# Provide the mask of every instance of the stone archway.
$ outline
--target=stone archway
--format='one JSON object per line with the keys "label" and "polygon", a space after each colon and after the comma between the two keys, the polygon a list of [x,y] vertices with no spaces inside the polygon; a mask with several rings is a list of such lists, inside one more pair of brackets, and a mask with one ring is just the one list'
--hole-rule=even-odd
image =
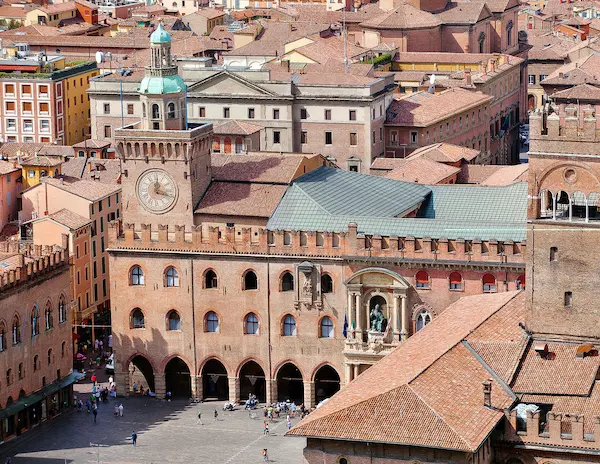
{"label": "stone archway", "polygon": [[317,404],[322,401],[332,396],[340,390],[340,376],[334,368],[326,364],[319,368],[315,374],[314,378],[315,386],[315,398]]}
{"label": "stone archway", "polygon": [[174,357],[166,364],[164,372],[165,376],[165,380],[166,392],[171,392],[172,397],[182,397],[191,398],[191,379],[190,370],[187,364],[180,357]]}
{"label": "stone archway", "polygon": [[150,389],[150,391],[155,392],[155,384],[154,371],[152,365],[148,359],[142,355],[136,355],[130,360],[128,368],[129,370],[130,380],[129,384],[132,389],[134,384],[136,385],[136,390],[139,390],[142,385],[145,389]]}
{"label": "stone archway", "polygon": [[285,401],[289,400],[299,404],[303,403],[304,395],[304,387],[302,374],[296,365],[290,362],[283,365],[278,371],[277,376],[277,396],[278,401]]}
{"label": "stone archway", "polygon": [[266,379],[265,374],[261,366],[257,363],[255,361],[249,360],[241,367],[239,372],[240,390],[240,398],[243,402],[251,395],[255,395],[259,402],[266,402]]}
{"label": "stone archway", "polygon": [[204,400],[227,400],[229,397],[229,389],[227,372],[225,367],[218,359],[210,359],[205,364],[202,370],[202,383],[203,387],[202,391]]}

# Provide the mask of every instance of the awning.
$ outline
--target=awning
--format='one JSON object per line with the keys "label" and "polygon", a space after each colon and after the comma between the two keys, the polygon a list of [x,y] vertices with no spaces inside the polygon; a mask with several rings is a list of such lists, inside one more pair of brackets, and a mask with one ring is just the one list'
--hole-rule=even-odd
{"label": "awning", "polygon": [[0,410],[0,420],[3,420],[8,417],[12,416],[33,405],[41,401],[48,396],[74,383],[84,376],[82,373],[72,373],[46,386],[40,390],[18,400],[4,409]]}

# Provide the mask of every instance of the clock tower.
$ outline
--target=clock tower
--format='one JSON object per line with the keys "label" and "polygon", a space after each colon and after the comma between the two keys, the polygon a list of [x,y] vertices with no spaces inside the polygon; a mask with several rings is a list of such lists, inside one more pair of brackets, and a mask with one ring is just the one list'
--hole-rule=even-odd
{"label": "clock tower", "polygon": [[142,114],[141,121],[115,130],[115,137],[117,150],[122,161],[123,222],[133,224],[138,231],[142,224],[150,225],[153,230],[166,225],[173,230],[175,226],[184,226],[188,232],[194,225],[194,210],[210,182],[210,148],[213,134],[211,124],[188,124],[186,102],[187,86],[178,73],[177,66],[171,55],[171,36],[160,23],[150,38],[151,65],[147,67],[139,89]]}

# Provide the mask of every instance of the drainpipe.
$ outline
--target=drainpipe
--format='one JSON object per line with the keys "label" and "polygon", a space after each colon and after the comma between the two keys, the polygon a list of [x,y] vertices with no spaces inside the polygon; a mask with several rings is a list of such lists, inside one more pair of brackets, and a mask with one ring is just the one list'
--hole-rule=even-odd
{"label": "drainpipe", "polygon": [[194,294],[195,296],[194,287],[194,271],[193,258],[190,258],[190,267],[191,289],[191,302],[192,316],[193,332],[192,330],[193,338],[193,361],[194,367],[195,389],[194,395],[195,397],[198,391],[198,387],[197,383],[198,381],[197,358],[196,332],[195,309],[195,301]]}

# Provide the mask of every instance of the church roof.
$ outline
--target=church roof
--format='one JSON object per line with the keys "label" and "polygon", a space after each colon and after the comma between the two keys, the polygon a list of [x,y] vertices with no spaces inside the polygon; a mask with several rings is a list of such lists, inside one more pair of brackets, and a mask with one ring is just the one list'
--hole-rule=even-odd
{"label": "church roof", "polygon": [[171,37],[169,33],[165,30],[161,22],[156,30],[151,34],[150,38],[150,42],[153,43],[171,43]]}

